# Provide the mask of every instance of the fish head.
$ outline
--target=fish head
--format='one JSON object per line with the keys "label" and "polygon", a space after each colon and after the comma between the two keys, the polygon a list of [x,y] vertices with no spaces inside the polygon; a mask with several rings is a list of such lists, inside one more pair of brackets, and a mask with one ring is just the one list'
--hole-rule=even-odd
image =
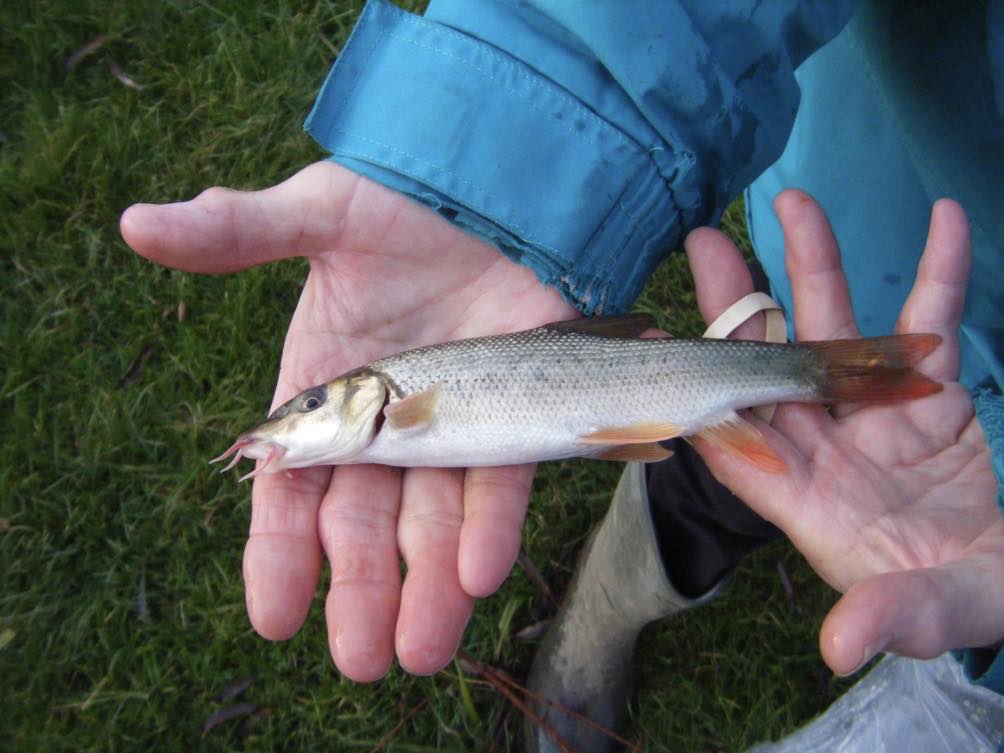
{"label": "fish head", "polygon": [[231,467],[242,457],[264,460],[264,464],[246,478],[258,472],[273,473],[286,469],[345,462],[366,448],[372,440],[377,427],[377,418],[386,400],[386,387],[375,374],[363,371],[345,375],[330,382],[307,389],[274,410],[262,424],[241,435],[225,453],[211,462],[216,462],[232,455],[237,455],[223,471]]}

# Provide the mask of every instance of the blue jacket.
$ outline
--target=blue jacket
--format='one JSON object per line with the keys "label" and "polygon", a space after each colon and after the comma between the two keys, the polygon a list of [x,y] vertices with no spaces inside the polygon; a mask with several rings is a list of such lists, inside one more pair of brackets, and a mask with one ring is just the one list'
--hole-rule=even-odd
{"label": "blue jacket", "polygon": [[[791,295],[783,264],[783,244],[769,201],[784,187],[806,188],[824,206],[840,242],[858,320],[865,334],[888,334],[913,281],[933,199],[950,195],[963,203],[972,221],[975,258],[961,334],[964,383],[972,389],[980,420],[991,446],[999,489],[1004,488],[1004,216],[1004,0],[951,4],[840,0],[721,0],[626,0],[582,3],[574,0],[432,0],[424,17],[413,16],[381,0],[371,0],[323,86],[306,127],[339,163],[438,209],[453,222],[489,241],[555,287],[585,314],[612,313],[628,308],[655,267],[693,227],[716,223],[727,205],[745,189],[751,237],[777,296],[790,311]],[[1004,693],[1004,659],[968,651],[967,667],[978,680]]]}

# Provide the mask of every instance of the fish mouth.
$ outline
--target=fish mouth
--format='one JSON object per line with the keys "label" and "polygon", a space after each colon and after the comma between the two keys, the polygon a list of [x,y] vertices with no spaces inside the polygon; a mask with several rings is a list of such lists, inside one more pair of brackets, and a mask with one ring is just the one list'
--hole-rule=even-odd
{"label": "fish mouth", "polygon": [[221,462],[232,455],[232,458],[228,464],[220,469],[220,473],[230,470],[243,458],[263,460],[254,470],[238,478],[238,483],[254,477],[264,472],[282,459],[287,451],[285,447],[271,440],[263,440],[250,433],[239,437],[224,453],[209,461],[210,464]]}

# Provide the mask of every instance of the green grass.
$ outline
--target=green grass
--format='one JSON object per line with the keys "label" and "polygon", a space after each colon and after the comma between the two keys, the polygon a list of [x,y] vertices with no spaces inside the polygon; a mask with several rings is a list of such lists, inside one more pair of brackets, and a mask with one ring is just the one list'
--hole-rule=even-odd
{"label": "green grass", "polygon": [[[269,644],[250,631],[244,612],[240,565],[249,512],[248,489],[211,474],[204,461],[261,412],[274,382],[283,334],[306,269],[292,262],[228,278],[201,278],[156,268],[131,255],[118,236],[117,217],[132,201],[186,199],[212,183],[247,188],[272,184],[323,155],[301,130],[302,119],[358,11],[359,3],[270,4],[255,8],[235,0],[160,3],[62,2],[5,4],[0,17],[0,254],[3,315],[0,396],[0,749],[21,751],[370,750],[382,740],[387,751],[518,749],[520,723],[506,702],[479,678],[460,678],[456,665],[432,678],[413,678],[397,669],[375,686],[356,685],[340,678],[329,661],[319,601],[300,635],[286,644]],[[638,688],[629,735],[651,751],[734,751],[793,729],[842,691],[819,660],[814,635],[833,597],[789,547],[778,544],[752,558],[713,605],[648,629],[640,645]],[[525,550],[558,592],[567,584],[576,548],[603,511],[619,471],[613,464],[575,462],[549,465],[539,476],[525,534]],[[468,654],[523,678],[535,646],[516,637],[518,630],[550,615],[552,609],[519,569],[496,596],[479,604],[463,645]],[[698,323],[684,259],[666,263],[639,304],[679,334],[695,333]],[[202,737],[203,721],[227,704],[215,699],[235,678],[256,678],[239,699],[263,708],[252,724],[229,721]],[[67,73],[63,60],[99,33],[106,45]],[[785,595],[775,565],[782,561],[797,589],[800,613]],[[125,88],[107,70],[112,59],[145,89]]]}

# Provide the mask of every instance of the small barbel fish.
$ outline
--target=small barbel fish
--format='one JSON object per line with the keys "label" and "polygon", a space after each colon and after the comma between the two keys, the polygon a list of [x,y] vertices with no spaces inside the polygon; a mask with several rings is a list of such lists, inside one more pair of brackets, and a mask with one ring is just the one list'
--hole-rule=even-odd
{"label": "small barbel fish", "polygon": [[378,463],[399,466],[467,467],[515,464],[580,456],[606,459],[656,461],[670,455],[658,442],[681,436],[698,435],[740,455],[766,471],[783,472],[784,464],[755,427],[737,414],[736,410],[777,402],[882,402],[913,399],[939,392],[942,386],[911,368],[939,345],[937,334],[915,334],[852,340],[789,344],[704,339],[638,338],[652,323],[646,315],[571,320],[512,334],[472,338],[424,347],[386,357],[307,390],[275,410],[264,423],[240,436],[214,463],[233,456],[225,471],[244,457],[265,461],[247,476],[322,464]]}

